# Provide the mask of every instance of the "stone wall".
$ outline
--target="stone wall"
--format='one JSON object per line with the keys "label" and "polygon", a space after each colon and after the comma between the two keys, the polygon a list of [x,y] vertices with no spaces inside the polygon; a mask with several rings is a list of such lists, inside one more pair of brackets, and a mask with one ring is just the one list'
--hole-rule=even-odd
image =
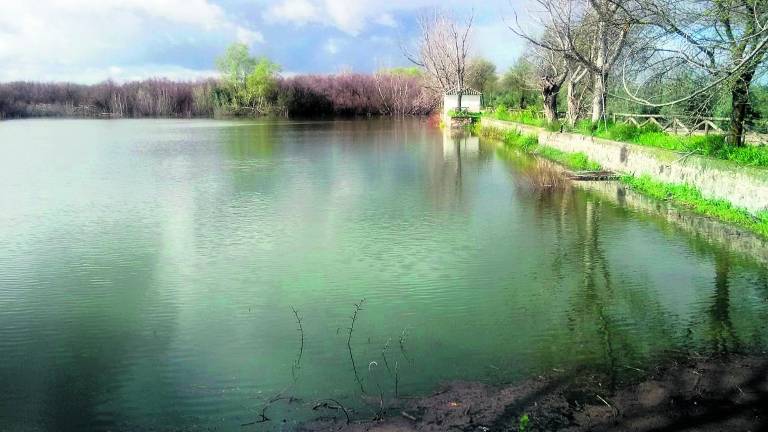
{"label": "stone wall", "polygon": [[648,175],[658,181],[669,183],[687,183],[699,189],[704,197],[712,199],[724,199],[753,213],[768,210],[768,169],[741,167],[731,162],[694,155],[685,156],[673,151],[618,142],[571,133],[550,132],[540,128],[487,118],[481,120],[481,126],[507,130],[516,130],[523,134],[538,134],[540,143],[567,152],[581,152],[608,170],[637,176]]}

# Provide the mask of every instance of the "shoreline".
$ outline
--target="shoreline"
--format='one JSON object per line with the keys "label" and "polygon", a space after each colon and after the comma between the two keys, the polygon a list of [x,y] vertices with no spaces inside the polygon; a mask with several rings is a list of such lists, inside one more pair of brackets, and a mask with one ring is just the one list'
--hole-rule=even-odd
{"label": "shoreline", "polygon": [[[592,165],[618,173],[620,182],[646,196],[680,207],[697,214],[749,232],[764,239],[768,239],[768,213],[764,204],[768,201],[768,170],[731,166],[724,161],[697,156],[692,162],[678,158],[674,160],[671,152],[659,149],[647,149],[636,145],[578,136],[576,142],[569,139],[575,134],[548,132],[542,129],[491,119],[482,119],[477,132],[481,135],[498,141],[500,146],[515,146],[528,153],[536,154],[539,148],[562,155],[565,160],[570,156],[579,156]],[[550,157],[546,153],[538,155],[563,166],[560,160]],[[532,149],[527,148],[529,139],[538,142]],[[516,137],[517,141],[504,134],[508,132]]]}
{"label": "shoreline", "polygon": [[754,216],[766,211],[768,200],[768,170],[754,167],[740,166],[728,161],[697,155],[685,155],[681,156],[673,151],[575,134],[566,132],[551,132],[541,128],[483,117],[479,124],[481,129],[511,131],[524,135],[535,135],[542,146],[551,147],[563,152],[574,153],[581,153],[605,169],[639,178],[643,176],[648,176],[655,181],[667,184],[688,184],[699,190],[704,198],[710,200],[724,200],[729,202],[735,207],[744,209]]}
{"label": "shoreline", "polygon": [[466,431],[544,431],[549,430],[572,431],[669,431],[686,430],[709,431],[736,430],[765,430],[768,426],[768,355],[761,353],[750,355],[720,355],[704,357],[692,354],[647,371],[641,380],[612,387],[611,378],[601,374],[579,373],[570,375],[560,371],[511,385],[494,387],[476,382],[451,382],[430,396],[408,401],[400,408],[391,410],[383,420],[346,423],[343,415],[333,415],[302,425],[299,431],[387,432],[408,432],[457,430]]}

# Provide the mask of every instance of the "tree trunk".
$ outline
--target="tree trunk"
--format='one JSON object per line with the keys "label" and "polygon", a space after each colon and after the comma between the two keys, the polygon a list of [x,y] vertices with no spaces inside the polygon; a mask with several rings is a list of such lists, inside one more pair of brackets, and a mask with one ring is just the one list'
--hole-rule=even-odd
{"label": "tree trunk", "polygon": [[603,20],[599,20],[597,27],[597,56],[595,64],[596,69],[593,73],[593,83],[594,89],[592,107],[592,121],[593,125],[598,123],[603,116],[605,109],[606,85],[607,78],[606,63],[608,56],[608,37],[606,33],[606,24]]}
{"label": "tree trunk", "polygon": [[600,121],[604,114],[605,110],[606,82],[607,78],[605,73],[596,73],[594,76],[594,91],[592,105],[592,123],[596,124]]}
{"label": "tree trunk", "polygon": [[462,101],[463,93],[460,89],[458,92],[457,101],[457,112],[462,112]]}
{"label": "tree trunk", "polygon": [[542,93],[544,104],[544,112],[547,122],[550,123],[556,122],[558,119],[557,110],[558,94],[561,86],[555,85],[547,85],[542,89]]}
{"label": "tree trunk", "polygon": [[749,89],[753,73],[747,72],[738,77],[731,90],[732,96],[732,110],[730,124],[727,139],[727,144],[737,147],[745,146],[745,125],[749,111],[750,104],[749,97]]}
{"label": "tree trunk", "polygon": [[567,109],[566,118],[569,126],[574,127],[578,117],[580,102],[576,95],[576,85],[573,81],[569,79],[567,85]]}

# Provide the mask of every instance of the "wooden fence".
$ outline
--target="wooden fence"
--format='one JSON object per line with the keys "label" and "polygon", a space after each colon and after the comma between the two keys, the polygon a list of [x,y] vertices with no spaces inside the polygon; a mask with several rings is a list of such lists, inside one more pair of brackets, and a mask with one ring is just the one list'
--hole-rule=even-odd
{"label": "wooden fence", "polygon": [[[615,123],[631,124],[640,127],[648,125],[654,125],[664,132],[685,135],[725,134],[731,118],[726,117],[700,117],[677,115],[645,114],[619,113],[610,113],[606,116]],[[747,123],[747,142],[763,145],[768,144],[768,120],[759,120]],[[538,118],[544,118],[544,111],[536,111],[516,109],[509,109],[509,113],[518,113],[525,112],[534,114]],[[564,118],[566,113],[558,112],[559,118]],[[487,109],[486,112],[493,113],[493,109]]]}

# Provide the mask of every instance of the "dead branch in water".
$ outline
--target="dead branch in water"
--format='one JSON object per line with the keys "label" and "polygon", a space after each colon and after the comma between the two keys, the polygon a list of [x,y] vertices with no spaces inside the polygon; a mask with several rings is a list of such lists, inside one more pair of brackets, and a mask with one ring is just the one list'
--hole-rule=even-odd
{"label": "dead branch in water", "polygon": [[296,319],[298,326],[297,330],[299,334],[300,343],[297,356],[292,365],[292,382],[269,399],[262,408],[259,419],[253,422],[241,424],[241,426],[248,426],[260,423],[264,423],[272,420],[265,415],[269,407],[278,401],[287,399],[292,402],[295,398],[291,397],[285,397],[284,394],[292,388],[296,384],[298,377],[296,372],[300,367],[300,363],[303,355],[304,343],[304,333],[302,324],[302,320],[297,311],[292,305],[291,309]]}
{"label": "dead branch in water", "polygon": [[403,356],[406,360],[410,362],[411,361],[407,354],[405,347],[405,343],[407,338],[407,328],[404,328],[399,339],[399,344],[401,352]]}
{"label": "dead branch in water", "polygon": [[[373,380],[375,382],[379,395],[379,402],[380,400],[379,410],[374,418],[374,421],[382,420],[384,416],[384,397],[382,388],[377,378],[375,376]],[[374,374],[374,367],[378,367],[378,363],[374,361],[369,363],[368,368],[369,374],[373,376]]]}
{"label": "dead branch in water", "polygon": [[298,327],[298,331],[300,335],[300,345],[298,354],[296,359],[293,364],[292,369],[292,376],[295,383],[297,379],[296,371],[300,368],[300,363],[303,355],[304,343],[304,333],[302,324],[302,320],[295,308],[291,307],[297,322]]}
{"label": "dead branch in water", "polygon": [[394,383],[395,399],[399,398],[398,392],[399,378],[399,365],[398,361],[395,362]]}
{"label": "dead branch in water", "polygon": [[362,394],[367,394],[363,386],[362,382],[359,377],[351,345],[351,341],[354,329],[355,324],[357,320],[359,312],[362,310],[362,306],[365,300],[364,298],[358,303],[354,304],[355,309],[351,318],[351,325],[348,330],[348,339],[347,343],[349,355],[351,361],[356,382],[359,384]]}
{"label": "dead branch in water", "polygon": [[[338,401],[334,399],[328,398],[329,399],[324,399],[317,402],[312,409],[317,411],[319,408],[323,408],[335,410],[342,410],[346,417],[346,424],[350,424],[351,421],[348,410]],[[335,406],[328,403],[328,402],[332,402],[336,404]]]}
{"label": "dead branch in water", "polygon": [[392,338],[388,338],[382,350],[382,357],[384,361],[386,367],[389,373],[391,373],[391,370],[387,360],[386,353],[390,347],[391,339]]}

